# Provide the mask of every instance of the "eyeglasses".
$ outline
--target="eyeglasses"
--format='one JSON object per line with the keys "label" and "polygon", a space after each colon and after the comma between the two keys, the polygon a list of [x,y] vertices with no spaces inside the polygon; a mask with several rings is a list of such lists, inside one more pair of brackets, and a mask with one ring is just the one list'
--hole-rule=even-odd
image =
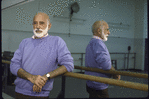
{"label": "eyeglasses", "polygon": [[[45,22],[41,22],[43,21],[39,22],[39,24],[40,25],[45,25]],[[38,23],[38,21],[37,23],[36,21],[31,24],[33,25],[37,25]]]}
{"label": "eyeglasses", "polygon": [[108,29],[104,29],[108,31],[110,30]]}

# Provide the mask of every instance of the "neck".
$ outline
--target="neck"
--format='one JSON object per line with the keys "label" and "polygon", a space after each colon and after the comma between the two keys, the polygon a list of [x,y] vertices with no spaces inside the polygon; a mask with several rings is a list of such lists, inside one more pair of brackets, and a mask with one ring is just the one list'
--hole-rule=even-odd
{"label": "neck", "polygon": [[44,37],[43,35],[43,37],[39,37],[35,36],[35,39],[40,39]]}
{"label": "neck", "polygon": [[102,39],[104,39],[99,35],[95,34],[92,36],[96,36]]}

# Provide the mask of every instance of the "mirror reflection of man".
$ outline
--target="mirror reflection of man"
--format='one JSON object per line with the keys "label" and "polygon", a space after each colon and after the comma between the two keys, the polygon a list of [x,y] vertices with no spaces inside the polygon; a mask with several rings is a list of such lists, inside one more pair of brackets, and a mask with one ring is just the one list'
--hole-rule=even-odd
{"label": "mirror reflection of man", "polygon": [[[48,99],[50,91],[52,90],[53,86],[54,79],[53,78],[64,73],[68,71],[69,72],[73,71],[74,68],[73,59],[70,52],[67,47],[66,44],[63,39],[57,36],[54,36],[48,35],[48,30],[50,30],[51,26],[50,20],[48,15],[40,12],[41,13],[36,14],[33,19],[33,30],[34,36],[33,34],[32,38],[27,38],[23,40],[22,41],[19,46],[19,47],[15,52],[13,58],[11,59],[10,70],[13,74],[17,76],[17,77],[14,83],[16,84],[15,91],[16,99]],[[57,66],[59,64],[61,65],[58,69]]]}
{"label": "mirror reflection of man", "polygon": [[[106,22],[102,20],[103,21],[96,21],[92,26],[93,37],[89,43],[86,48],[85,61],[85,66],[88,67],[97,68],[105,70],[115,70],[113,66],[111,64],[111,60],[109,52],[105,44],[104,45],[104,41],[107,41],[110,33],[109,31],[109,27],[107,23]],[[89,94],[89,98],[109,98],[108,91],[108,84],[101,83],[93,81],[86,80],[86,87],[87,91]],[[113,76],[113,78],[120,80],[120,75],[114,75],[106,74],[98,72],[95,72],[85,71],[85,74],[90,75],[109,78],[112,76]]]}

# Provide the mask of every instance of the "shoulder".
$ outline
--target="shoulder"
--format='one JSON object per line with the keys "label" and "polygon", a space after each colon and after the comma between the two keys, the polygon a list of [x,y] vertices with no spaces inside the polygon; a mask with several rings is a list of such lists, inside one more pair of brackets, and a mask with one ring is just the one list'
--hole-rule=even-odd
{"label": "shoulder", "polygon": [[59,41],[64,41],[61,37],[57,36],[54,37]]}
{"label": "shoulder", "polygon": [[103,41],[99,39],[93,39],[95,38],[91,39],[90,43],[94,45],[104,45],[104,42]]}
{"label": "shoulder", "polygon": [[26,38],[22,40],[20,44],[24,44],[25,43],[31,41],[32,38]]}
{"label": "shoulder", "polygon": [[96,49],[101,49],[105,50],[106,49],[106,45],[105,44],[102,40],[98,39],[93,39],[92,42],[92,46]]}
{"label": "shoulder", "polygon": [[57,44],[59,45],[57,46],[63,46],[61,45],[65,44],[65,42],[61,37],[57,36],[49,36],[49,40],[51,40]]}
{"label": "shoulder", "polygon": [[19,47],[20,48],[24,47],[32,38],[26,38],[24,39],[20,42]]}
{"label": "shoulder", "polygon": [[63,40],[61,37],[57,36],[51,36],[50,34],[49,39],[58,40]]}
{"label": "shoulder", "polygon": [[29,41],[34,38],[26,38],[22,40],[27,41]]}
{"label": "shoulder", "polygon": [[55,40],[59,43],[65,42],[61,37],[57,36],[51,36],[51,38]]}

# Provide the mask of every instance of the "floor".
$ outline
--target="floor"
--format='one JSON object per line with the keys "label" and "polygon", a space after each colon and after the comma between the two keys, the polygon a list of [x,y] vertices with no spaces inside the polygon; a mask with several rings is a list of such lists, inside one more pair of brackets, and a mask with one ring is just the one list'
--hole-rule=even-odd
{"label": "floor", "polygon": [[[86,80],[79,79],[70,77],[66,77],[65,94],[65,98],[88,98],[89,96],[87,92],[86,91]],[[132,89],[128,88],[121,87],[117,86],[109,85],[109,89],[108,90],[109,94],[109,98],[143,98],[148,96],[148,92],[137,90]],[[59,95],[61,88],[62,77],[60,76],[55,78],[53,90],[50,93],[49,98],[55,98]],[[145,84],[148,84],[148,79],[140,78],[131,77],[125,76],[121,76],[121,80],[129,81],[134,82]],[[6,93],[2,93],[3,98],[6,99],[14,99],[15,95],[15,86],[9,86],[7,87],[7,91]]]}

